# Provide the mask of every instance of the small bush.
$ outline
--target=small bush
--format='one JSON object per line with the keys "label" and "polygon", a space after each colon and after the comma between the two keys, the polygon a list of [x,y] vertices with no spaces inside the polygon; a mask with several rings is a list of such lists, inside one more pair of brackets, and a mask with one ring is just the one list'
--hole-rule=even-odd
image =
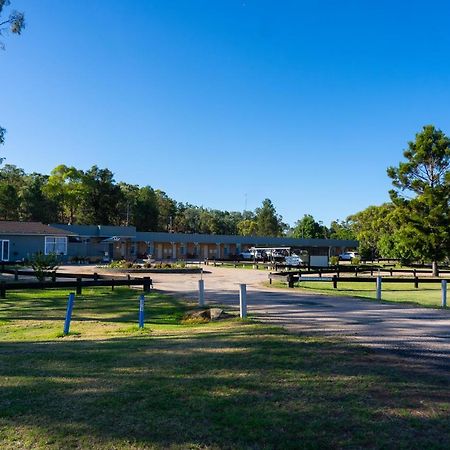
{"label": "small bush", "polygon": [[351,264],[354,265],[359,265],[361,261],[361,258],[359,257],[354,257],[353,259],[352,257]]}
{"label": "small bush", "polygon": [[339,264],[339,257],[337,256],[331,256],[329,262],[330,265],[334,266]]}
{"label": "small bush", "polygon": [[31,261],[31,266],[37,279],[42,282],[45,281],[45,277],[47,276],[49,272],[56,270],[58,266],[58,260],[57,255],[53,253],[48,255],[44,255],[43,253],[39,253],[34,255]]}

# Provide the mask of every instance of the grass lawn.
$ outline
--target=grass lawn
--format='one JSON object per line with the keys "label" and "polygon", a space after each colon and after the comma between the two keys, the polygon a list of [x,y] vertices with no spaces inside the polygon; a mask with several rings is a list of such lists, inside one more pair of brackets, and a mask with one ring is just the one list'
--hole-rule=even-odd
{"label": "grass lawn", "polygon": [[[419,284],[419,288],[414,288],[413,279],[410,283],[382,283],[382,300],[392,302],[412,303],[418,305],[428,307],[441,307],[441,283],[435,283]],[[338,288],[334,289],[331,281],[323,281],[319,282],[306,282],[296,283],[294,288],[337,296],[350,296],[376,300],[376,286],[375,282],[371,283],[359,282],[338,282]],[[287,283],[278,281],[273,283],[273,286],[287,288]],[[450,292],[448,295],[447,305],[450,303]]]}
{"label": "grass lawn", "polygon": [[107,289],[86,290],[75,302],[71,336],[61,337],[67,292],[47,291],[28,293],[8,293],[8,299],[0,301],[0,449],[129,449],[152,448],[158,449],[385,448],[447,448],[450,441],[450,400],[449,377],[396,359],[336,340],[290,334],[278,328],[236,319],[211,323],[184,324],[182,318],[187,306],[175,299],[154,294],[147,297],[145,332],[137,331],[137,292],[123,288],[112,292]]}

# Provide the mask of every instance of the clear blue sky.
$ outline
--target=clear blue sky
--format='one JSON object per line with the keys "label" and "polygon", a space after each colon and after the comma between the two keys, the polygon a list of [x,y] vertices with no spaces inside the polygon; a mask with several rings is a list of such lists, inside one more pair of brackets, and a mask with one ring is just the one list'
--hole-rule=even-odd
{"label": "clear blue sky", "polygon": [[450,3],[445,1],[338,1],[186,0],[182,1],[56,0],[12,0],[13,7],[26,13],[27,28],[21,37],[10,36],[4,39],[8,49],[0,54],[0,79],[1,83],[0,124],[8,130],[6,146],[1,150],[8,162],[31,172],[47,173],[61,162],[87,170],[93,164],[113,170],[116,180],[160,188],[177,200],[213,208],[232,210],[255,209],[267,196],[290,225],[307,212],[327,224],[334,218],[343,218],[370,205],[388,201],[389,182],[385,167],[398,164],[407,143],[423,125],[432,123],[450,135]]}

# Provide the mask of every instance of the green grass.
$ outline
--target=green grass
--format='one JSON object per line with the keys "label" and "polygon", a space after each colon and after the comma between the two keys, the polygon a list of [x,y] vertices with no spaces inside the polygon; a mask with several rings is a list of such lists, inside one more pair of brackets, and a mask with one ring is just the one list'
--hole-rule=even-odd
{"label": "green grass", "polygon": [[0,449],[61,449],[77,448],[102,449],[212,449],[367,448],[447,448],[450,437],[450,393],[448,376],[424,370],[420,367],[335,340],[289,334],[281,329],[252,322],[235,320],[186,326],[181,321],[187,306],[175,299],[154,294],[147,298],[146,331],[137,331],[137,292],[126,289],[87,291],[76,299],[71,336],[61,337],[67,293],[43,292],[9,294],[0,304]]}
{"label": "green grass", "polygon": [[[386,282],[382,284],[382,300],[390,302],[409,303],[426,307],[441,307],[441,283],[427,283],[419,284],[419,288],[415,288],[412,279],[410,283],[388,283]],[[295,284],[295,289],[337,296],[349,296],[363,298],[372,300],[376,300],[376,284],[367,282],[338,282],[338,288],[334,289],[331,281],[322,281],[320,282],[303,282]],[[272,286],[287,288],[286,282],[274,282]],[[448,296],[450,300],[450,292]]]}

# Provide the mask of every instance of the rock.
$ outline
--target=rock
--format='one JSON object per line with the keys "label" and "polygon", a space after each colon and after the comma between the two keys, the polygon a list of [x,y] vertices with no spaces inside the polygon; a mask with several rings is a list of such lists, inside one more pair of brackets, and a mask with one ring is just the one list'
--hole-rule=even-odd
{"label": "rock", "polygon": [[219,320],[228,318],[233,316],[229,314],[224,312],[224,310],[220,308],[207,308],[209,309],[204,309],[191,311],[186,313],[184,319],[194,319],[215,320]]}
{"label": "rock", "polygon": [[209,311],[211,321],[212,320],[217,320],[220,318],[224,311],[222,309],[218,308],[211,308]]}

